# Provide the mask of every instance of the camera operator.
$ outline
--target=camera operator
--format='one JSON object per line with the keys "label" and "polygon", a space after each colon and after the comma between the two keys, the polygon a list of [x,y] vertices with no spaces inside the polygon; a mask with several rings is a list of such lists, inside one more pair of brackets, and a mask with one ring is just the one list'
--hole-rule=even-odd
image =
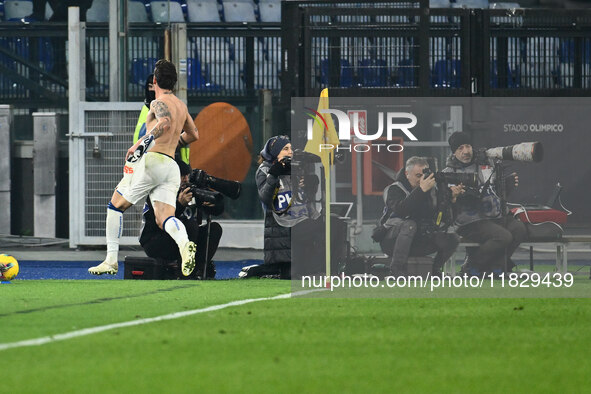
{"label": "camera operator", "polygon": [[[385,212],[372,236],[375,242],[380,242],[381,250],[392,257],[390,268],[392,274],[396,273],[396,265],[406,266],[409,256],[425,256],[437,251],[433,266],[433,275],[440,275],[440,270],[456,249],[459,243],[457,235],[446,232],[446,226],[440,226],[441,216],[438,221],[437,199],[443,197],[437,193],[435,175],[428,170],[428,163],[426,159],[414,156],[408,159],[404,169],[399,172],[395,182],[384,190]],[[455,186],[439,192],[446,193],[450,203],[454,203],[456,199],[463,191],[463,186]],[[443,220],[449,220],[451,215],[447,214]]]}
{"label": "camera operator", "polygon": [[[477,248],[469,248],[465,264],[461,267],[463,272],[474,273],[504,269],[506,258],[507,262],[507,268],[510,272],[514,266],[510,258],[520,243],[526,239],[526,228],[524,223],[506,215],[506,212],[501,212],[501,202],[492,185],[493,177],[491,160],[477,158],[473,150],[471,137],[466,132],[454,132],[448,140],[452,153],[447,162],[443,172],[464,173],[477,174],[478,182],[478,190],[467,190],[462,196],[458,197],[455,214],[455,223],[458,227],[456,233],[472,242],[476,242],[481,245]],[[506,190],[510,191],[518,186],[518,177],[514,172],[504,180]]]}
{"label": "camera operator", "polygon": [[[202,279],[205,265],[205,254],[207,242],[207,225],[201,225],[202,219],[202,210],[209,208],[190,204],[193,198],[189,182],[190,166],[178,158],[177,163],[179,167],[181,176],[181,185],[177,197],[175,215],[185,226],[189,240],[195,243],[197,247],[196,256],[196,268],[187,278],[192,279]],[[149,257],[179,262],[181,258],[176,242],[164,231],[157,226],[151,201],[148,197],[143,209],[143,217],[140,238],[140,243]],[[216,251],[222,235],[222,229],[218,222],[210,222],[207,274],[208,279],[214,278],[216,273],[212,259]],[[175,277],[182,277],[179,267],[174,267]]]}
{"label": "camera operator", "polygon": [[[292,261],[299,265],[292,270],[298,275],[323,270],[319,263],[324,260],[324,239],[321,235],[324,230],[324,223],[313,199],[318,187],[318,176],[304,173],[295,185],[291,172],[291,161],[293,154],[289,137],[283,135],[270,138],[261,152],[260,165],[256,173],[256,181],[260,199],[265,211],[264,250],[264,264],[256,269],[260,274],[267,275],[278,274],[281,279],[291,278],[291,267]],[[344,254],[344,241],[346,234],[346,224],[331,215],[331,224],[334,230],[331,245],[333,261],[338,261]],[[291,235],[297,234],[297,241],[307,247],[291,250]]]}

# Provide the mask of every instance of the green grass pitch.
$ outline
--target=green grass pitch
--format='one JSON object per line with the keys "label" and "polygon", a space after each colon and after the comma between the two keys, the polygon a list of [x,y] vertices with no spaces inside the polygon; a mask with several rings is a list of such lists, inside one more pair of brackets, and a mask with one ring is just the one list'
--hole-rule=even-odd
{"label": "green grass pitch", "polygon": [[[469,392],[589,392],[591,361],[588,350],[591,343],[591,299],[445,298],[432,299],[388,298],[375,299],[293,298],[258,302],[171,320],[124,328],[38,346],[14,348],[0,351],[3,369],[0,393],[84,393],[269,392]],[[242,299],[268,297],[289,293],[290,282],[268,280],[192,282],[186,281],[14,281],[9,285],[0,285],[3,303],[0,313],[1,343],[37,338],[81,329],[195,309]]]}

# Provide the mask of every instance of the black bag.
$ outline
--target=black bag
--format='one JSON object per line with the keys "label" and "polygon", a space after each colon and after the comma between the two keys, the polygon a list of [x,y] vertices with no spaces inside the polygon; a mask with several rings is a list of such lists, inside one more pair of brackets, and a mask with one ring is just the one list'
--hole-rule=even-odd
{"label": "black bag", "polygon": [[563,234],[563,229],[559,226],[553,223],[548,222],[534,225],[530,223],[525,223],[528,237],[527,240],[531,242],[544,241],[556,241],[561,239]]}

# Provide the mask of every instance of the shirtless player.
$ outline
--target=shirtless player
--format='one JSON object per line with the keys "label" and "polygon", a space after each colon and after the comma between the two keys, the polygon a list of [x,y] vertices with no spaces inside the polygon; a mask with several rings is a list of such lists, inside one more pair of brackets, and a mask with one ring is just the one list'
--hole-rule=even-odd
{"label": "shirtless player", "polygon": [[97,266],[89,268],[89,273],[97,275],[106,274],[116,274],[118,270],[118,260],[119,240],[122,234],[122,215],[124,211],[149,195],[152,202],[158,226],[168,233],[178,245],[182,259],[182,274],[187,276],[194,270],[196,245],[189,241],[185,227],[175,216],[175,212],[177,192],[180,186],[180,170],[174,159],[175,151],[178,145],[185,146],[198,139],[198,132],[185,104],[172,94],[172,90],[177,80],[176,67],[168,60],[159,60],[156,64],[154,72],[154,83],[156,99],[152,101],[146,121],[148,132],[133,145],[127,152],[123,178],[117,186],[108,206],[106,223],[107,255],[105,260]]}

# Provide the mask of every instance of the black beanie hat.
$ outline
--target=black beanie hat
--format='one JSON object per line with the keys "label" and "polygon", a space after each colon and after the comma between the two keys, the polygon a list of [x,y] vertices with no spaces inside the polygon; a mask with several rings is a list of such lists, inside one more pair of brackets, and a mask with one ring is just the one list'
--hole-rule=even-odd
{"label": "black beanie hat", "polygon": [[276,160],[279,154],[285,145],[291,142],[290,141],[289,137],[285,135],[275,136],[270,138],[266,143],[264,148],[260,153],[265,161],[272,162]]}
{"label": "black beanie hat", "polygon": [[452,153],[456,153],[455,152],[460,146],[465,144],[472,145],[472,140],[469,134],[468,134],[464,132],[454,132],[449,138],[448,140]]}

